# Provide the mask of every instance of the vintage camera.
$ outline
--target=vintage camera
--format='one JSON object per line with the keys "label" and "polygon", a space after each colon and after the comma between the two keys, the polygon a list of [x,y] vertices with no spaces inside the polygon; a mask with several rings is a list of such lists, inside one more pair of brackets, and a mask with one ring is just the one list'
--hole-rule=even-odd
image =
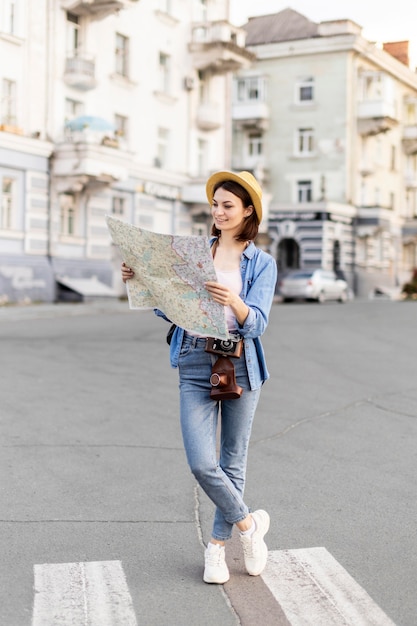
{"label": "vintage camera", "polygon": [[227,356],[220,356],[212,367],[212,371],[210,381],[212,388],[210,394],[211,398],[217,401],[239,398],[242,394],[243,390],[236,382],[234,364]]}
{"label": "vintage camera", "polygon": [[238,358],[242,355],[243,341],[240,335],[231,335],[230,339],[224,340],[208,337],[206,341],[206,345],[205,349],[207,353],[208,352],[215,354]]}

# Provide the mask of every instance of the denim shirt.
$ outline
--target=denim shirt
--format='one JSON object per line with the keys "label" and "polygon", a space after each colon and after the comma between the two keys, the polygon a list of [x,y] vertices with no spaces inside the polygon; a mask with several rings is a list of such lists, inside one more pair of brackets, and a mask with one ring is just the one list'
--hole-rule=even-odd
{"label": "denim shirt", "polygon": [[[238,332],[244,339],[244,351],[251,390],[258,389],[269,377],[264,352],[260,337],[265,332],[274,295],[277,276],[277,267],[273,256],[256,247],[252,241],[242,254],[240,265],[243,286],[240,296],[249,308],[248,316],[242,325],[238,325]],[[179,356],[185,330],[177,326],[174,332],[170,346],[170,361],[173,368],[178,367]],[[155,308],[155,314],[167,320],[163,312]],[[210,240],[211,246],[216,238]]]}

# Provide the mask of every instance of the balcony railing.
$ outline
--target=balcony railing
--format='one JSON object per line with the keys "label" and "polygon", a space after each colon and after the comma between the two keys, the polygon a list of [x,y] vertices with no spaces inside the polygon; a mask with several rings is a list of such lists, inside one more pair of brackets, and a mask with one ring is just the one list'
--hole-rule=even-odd
{"label": "balcony railing", "polygon": [[98,132],[84,130],[86,131],[67,132],[64,141],[55,144],[54,172],[56,176],[77,183],[77,179],[83,178],[91,184],[107,184],[119,180],[127,179],[129,165],[133,155],[125,149],[121,149],[118,140],[113,136]]}
{"label": "balcony railing", "polygon": [[381,99],[379,100],[363,100],[358,103],[357,112],[359,133],[362,135],[375,135],[390,130],[398,124],[398,116],[396,110],[395,103],[391,101]]}
{"label": "balcony railing", "polygon": [[90,16],[96,19],[101,19],[122,9],[125,9],[135,5],[140,0],[61,0],[61,5],[64,10],[79,16]]}
{"label": "balcony railing", "polygon": [[245,48],[245,44],[246,34],[244,30],[236,27],[225,21],[195,23],[192,27],[192,33],[191,42],[188,47],[192,56],[194,68],[198,70],[209,70],[215,73],[224,73],[241,69],[248,68],[255,60],[256,56]]}
{"label": "balcony railing", "polygon": [[234,102],[232,108],[232,117],[233,121],[238,123],[239,126],[244,127],[252,127],[257,128],[260,130],[266,130],[270,116],[268,104],[266,102],[254,100],[249,100],[242,102]]}
{"label": "balcony railing", "polygon": [[197,115],[196,119],[197,125],[201,130],[213,130],[217,129],[221,126],[222,122],[219,105],[217,103],[205,102],[200,104],[197,111]]}
{"label": "balcony railing", "polygon": [[95,88],[96,84],[95,75],[95,62],[93,59],[86,56],[76,56],[74,57],[70,57],[66,59],[64,77],[66,83],[71,86],[86,91]]}

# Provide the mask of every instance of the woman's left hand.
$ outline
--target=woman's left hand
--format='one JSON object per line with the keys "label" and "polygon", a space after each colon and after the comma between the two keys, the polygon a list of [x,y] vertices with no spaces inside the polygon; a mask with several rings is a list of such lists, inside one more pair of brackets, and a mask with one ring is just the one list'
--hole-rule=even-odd
{"label": "woman's left hand", "polygon": [[217,282],[211,281],[205,282],[205,287],[211,295],[216,302],[225,306],[231,306],[236,303],[238,296],[234,293],[227,287]]}
{"label": "woman's left hand", "polygon": [[215,281],[207,281],[204,285],[207,290],[216,302],[224,306],[230,306],[239,324],[243,325],[248,315],[249,311],[248,307],[241,298],[227,287]]}

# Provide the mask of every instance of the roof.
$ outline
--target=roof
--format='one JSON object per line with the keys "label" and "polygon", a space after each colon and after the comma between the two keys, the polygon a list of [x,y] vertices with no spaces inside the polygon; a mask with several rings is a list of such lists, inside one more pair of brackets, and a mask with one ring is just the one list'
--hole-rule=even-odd
{"label": "roof", "polygon": [[292,9],[288,8],[274,14],[249,18],[249,22],[243,26],[247,33],[246,42],[247,46],[296,40],[305,39],[317,36],[318,30],[318,24],[311,21],[303,15]]}

